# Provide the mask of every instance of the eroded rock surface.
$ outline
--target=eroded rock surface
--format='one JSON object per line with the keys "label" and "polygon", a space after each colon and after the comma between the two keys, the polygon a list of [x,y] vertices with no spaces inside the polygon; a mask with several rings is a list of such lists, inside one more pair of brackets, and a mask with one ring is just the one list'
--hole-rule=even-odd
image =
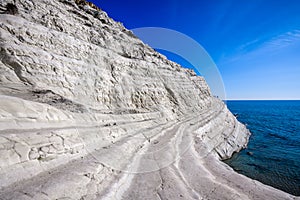
{"label": "eroded rock surface", "polygon": [[230,157],[235,152],[246,146],[250,134],[245,126],[239,123],[222,102],[212,96],[204,79],[170,61],[143,43],[121,24],[114,21],[102,10],[85,1],[61,0],[35,0],[0,0],[0,152],[0,199],[293,199],[294,197],[236,173],[219,160]]}

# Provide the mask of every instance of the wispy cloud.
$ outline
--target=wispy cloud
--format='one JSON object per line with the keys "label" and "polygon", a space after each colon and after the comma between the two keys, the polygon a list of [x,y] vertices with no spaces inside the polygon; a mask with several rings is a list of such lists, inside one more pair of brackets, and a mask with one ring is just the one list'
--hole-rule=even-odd
{"label": "wispy cloud", "polygon": [[287,47],[294,44],[298,42],[300,42],[300,30],[294,30],[275,37],[268,41],[263,44],[261,48],[263,50],[270,50],[274,51],[275,50],[279,50],[283,48]]}
{"label": "wispy cloud", "polygon": [[259,56],[277,52],[284,49],[296,44],[300,44],[300,30],[293,30],[277,36],[271,38],[267,40],[263,40],[262,38],[258,38],[248,42],[244,44],[237,48],[236,54],[232,55],[228,57],[223,60],[224,63],[229,63],[234,62],[238,60],[245,59],[245,60],[250,59],[256,56]]}
{"label": "wispy cloud", "polygon": [[241,52],[250,51],[248,50],[254,47],[252,46],[257,46],[257,44],[261,41],[258,39],[254,39],[256,40],[253,40],[241,45],[238,49],[238,51],[243,51]]}

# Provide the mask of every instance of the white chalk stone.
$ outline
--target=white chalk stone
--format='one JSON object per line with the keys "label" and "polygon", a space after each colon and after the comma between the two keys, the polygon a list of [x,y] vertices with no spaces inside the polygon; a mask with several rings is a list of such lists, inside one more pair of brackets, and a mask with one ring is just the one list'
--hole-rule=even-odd
{"label": "white chalk stone", "polygon": [[222,102],[213,97],[203,77],[196,76],[195,73],[172,62],[146,45],[120,24],[109,18],[105,12],[83,1],[63,0],[41,0],[37,1],[25,0],[0,0],[0,5],[5,9],[6,3],[15,3],[18,9],[18,15],[1,14],[0,21],[0,199],[294,199],[295,197],[238,174],[219,160],[227,158],[247,145],[250,133],[245,126],[238,122]]}

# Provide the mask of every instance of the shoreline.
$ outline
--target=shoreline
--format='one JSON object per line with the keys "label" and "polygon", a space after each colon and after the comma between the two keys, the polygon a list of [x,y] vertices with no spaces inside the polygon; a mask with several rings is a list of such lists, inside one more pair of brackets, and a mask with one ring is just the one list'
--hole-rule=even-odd
{"label": "shoreline", "polygon": [[[251,179],[236,172],[230,167],[220,160],[219,154],[226,157],[245,146],[248,139],[249,134],[245,126],[238,122],[222,102],[216,101],[199,115],[168,122],[157,128],[153,127],[144,133],[152,137],[149,143],[145,137],[130,137],[131,139],[120,143],[116,142],[109,147],[92,152],[88,150],[94,146],[88,147],[72,161],[58,165],[60,161],[53,160],[58,166],[53,169],[51,164],[43,163],[45,171],[25,180],[8,185],[1,190],[0,199],[24,199],[29,195],[34,199],[41,199],[46,193],[48,198],[59,198],[66,196],[73,198],[88,196],[92,199],[111,197],[115,199],[138,199],[143,198],[160,199],[215,199],[219,198],[226,199],[299,199],[299,198]],[[44,107],[46,105],[21,100],[17,98],[8,98],[6,108],[9,108],[11,103],[16,106],[17,101],[21,105],[26,105],[30,103],[32,108]],[[22,178],[28,171],[18,170],[18,177],[15,174],[16,170],[12,170],[9,166],[10,170],[0,176],[4,177]],[[34,160],[26,163],[15,164],[15,169],[29,167],[36,170],[37,164]],[[224,119],[230,120],[228,126],[224,131],[227,135],[225,140],[218,128],[224,123]],[[81,131],[69,135],[65,140],[73,138],[79,134],[87,134],[84,130],[77,129]],[[20,130],[25,130],[33,122],[25,121]],[[122,170],[122,165],[131,167],[131,173]],[[70,155],[65,155],[63,159],[71,159]],[[5,137],[14,136],[13,132]],[[61,115],[70,116],[61,111]],[[146,144],[141,147],[141,141]],[[26,141],[30,143],[30,136]],[[23,111],[30,115],[28,110]],[[229,143],[234,138],[234,143]],[[48,110],[53,108],[47,106]],[[39,124],[43,128],[43,123]],[[121,196],[116,197],[117,193]]]}
{"label": "shoreline", "polygon": [[241,102],[229,102],[227,104],[231,111],[239,115],[238,120],[242,121],[251,131],[253,135],[250,139],[247,149],[233,155],[231,159],[224,161],[239,173],[268,185],[296,196],[300,196],[299,189],[299,178],[300,176],[298,168],[300,163],[298,160],[299,153],[297,145],[299,140],[298,133],[298,116],[293,114],[298,112],[300,101],[247,101]]}

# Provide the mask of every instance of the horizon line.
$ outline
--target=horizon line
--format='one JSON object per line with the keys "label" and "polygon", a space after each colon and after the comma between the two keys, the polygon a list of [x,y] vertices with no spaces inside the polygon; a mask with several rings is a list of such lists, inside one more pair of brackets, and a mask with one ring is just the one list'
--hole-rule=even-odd
{"label": "horizon line", "polygon": [[226,99],[223,101],[300,101],[300,99]]}

